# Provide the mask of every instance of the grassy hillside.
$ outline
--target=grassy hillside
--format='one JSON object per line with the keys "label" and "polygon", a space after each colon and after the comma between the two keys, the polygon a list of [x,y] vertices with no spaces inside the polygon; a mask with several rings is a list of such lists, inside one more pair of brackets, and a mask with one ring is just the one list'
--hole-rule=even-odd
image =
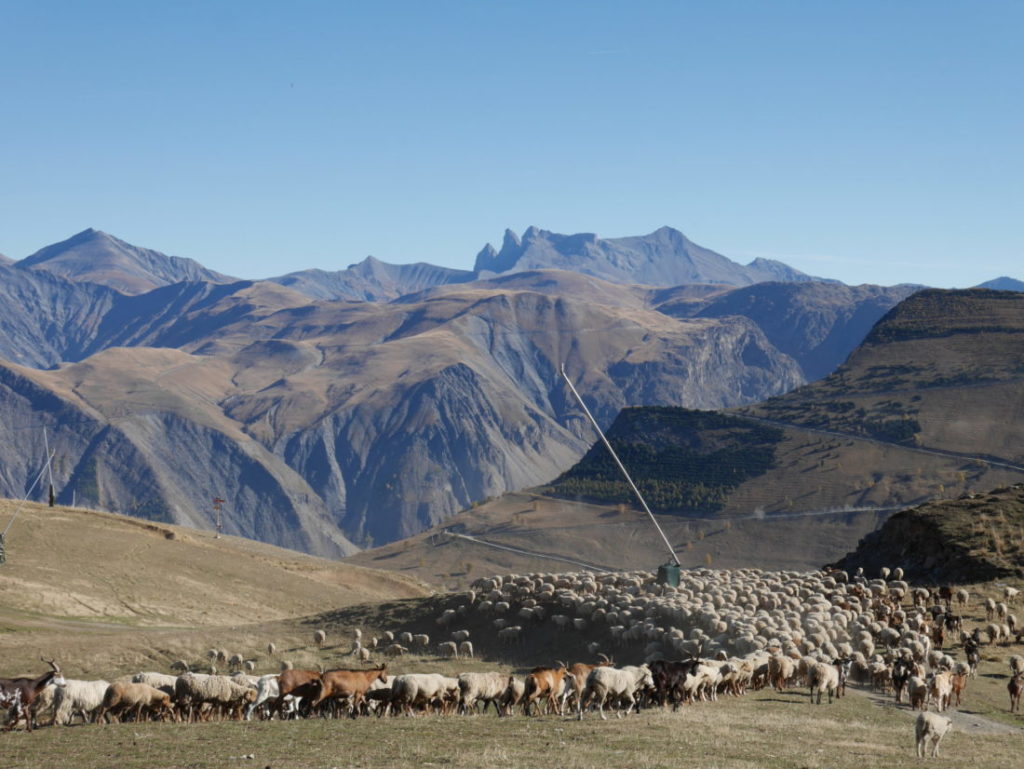
{"label": "grassy hillside", "polygon": [[977,289],[961,291],[924,290],[898,305],[883,318],[841,368],[824,379],[742,412],[778,421],[906,445],[994,459],[1024,466],[1024,441],[1019,428],[1024,412],[1024,294]]}
{"label": "grassy hillside", "polygon": [[201,658],[206,649],[230,642],[234,651],[260,658],[264,669],[277,664],[266,659],[265,644],[274,639],[282,649],[308,645],[312,631],[295,619],[358,603],[427,595],[430,589],[414,578],[321,559],[236,537],[215,538],[213,533],[87,510],[0,500],[0,531],[19,507],[22,511],[8,533],[7,562],[0,567],[0,653],[6,673],[34,670],[40,650],[66,661],[72,674],[101,670],[105,664],[126,665],[153,664],[164,670],[171,660]]}
{"label": "grassy hillside", "polygon": [[[477,577],[500,573],[580,569],[585,565],[608,569],[652,569],[669,559],[666,548],[647,516],[627,505],[599,505],[532,494],[508,494],[475,507],[422,534],[346,558],[346,562],[396,571],[451,588],[464,587]],[[755,515],[729,519],[659,515],[659,522],[685,567],[739,568],[751,565],[770,569],[814,569],[845,554],[857,540],[876,528],[888,514],[865,510],[813,516]]]}
{"label": "grassy hillside", "polygon": [[[764,474],[775,462],[775,448],[784,435],[780,429],[716,412],[660,407],[623,409],[606,434],[624,466],[632,468],[631,475],[652,511],[671,513],[714,512],[723,508],[726,496],[744,481]],[[545,493],[569,499],[575,498],[603,503],[634,503],[634,495],[603,444],[597,442],[580,462],[543,489]]]}

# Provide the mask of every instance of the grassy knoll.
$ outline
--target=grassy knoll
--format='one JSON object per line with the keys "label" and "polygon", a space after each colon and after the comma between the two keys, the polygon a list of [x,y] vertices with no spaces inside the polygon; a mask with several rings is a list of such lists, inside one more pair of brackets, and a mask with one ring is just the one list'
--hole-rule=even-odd
{"label": "grassy knoll", "polygon": [[[908,579],[927,584],[975,582],[1024,576],[1024,484],[1019,483],[984,493],[969,495],[953,500],[936,500],[893,515],[882,527],[866,536],[855,550],[838,562],[838,566],[851,571],[862,566],[867,573],[876,573],[881,566],[894,562],[903,566]],[[913,548],[906,547],[909,542],[915,543]]]}

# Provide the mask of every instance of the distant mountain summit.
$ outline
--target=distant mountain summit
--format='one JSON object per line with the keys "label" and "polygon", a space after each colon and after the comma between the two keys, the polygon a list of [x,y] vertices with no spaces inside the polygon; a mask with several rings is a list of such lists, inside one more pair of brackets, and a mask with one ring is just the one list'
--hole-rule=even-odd
{"label": "distant mountain summit", "polygon": [[469,271],[440,267],[421,262],[412,264],[389,264],[369,256],[363,261],[344,270],[332,272],[316,269],[303,270],[268,280],[293,289],[314,299],[362,301],[389,301],[401,296],[437,286],[467,282],[475,278],[475,274]]}
{"label": "distant mountain summit", "polygon": [[996,290],[1002,290],[1024,292],[1024,282],[1005,276],[1003,276],[980,284],[977,288],[984,288]]}
{"label": "distant mountain summit", "polygon": [[695,244],[679,231],[669,227],[663,227],[648,235],[604,240],[591,233],[563,235],[529,227],[521,238],[510,230],[506,231],[500,252],[488,243],[477,255],[474,269],[479,274],[516,272],[540,269],[560,269],[583,273],[613,282],[668,286],[698,283],[710,283],[742,286],[769,281],[800,282],[818,280],[780,262],[758,258],[747,265],[741,265],[720,254]]}
{"label": "distant mountain summit", "polygon": [[231,282],[236,279],[208,269],[192,259],[166,255],[160,252],[135,246],[103,232],[89,228],[64,241],[45,247],[32,255],[15,263],[18,268],[46,271],[76,281],[94,283],[110,287],[127,294],[142,294],[155,288],[184,281]]}

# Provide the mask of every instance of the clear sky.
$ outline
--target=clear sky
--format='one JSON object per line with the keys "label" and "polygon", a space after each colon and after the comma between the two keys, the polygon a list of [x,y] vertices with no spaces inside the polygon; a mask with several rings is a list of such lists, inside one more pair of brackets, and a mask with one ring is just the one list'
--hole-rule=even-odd
{"label": "clear sky", "polygon": [[860,0],[658,2],[429,0],[407,2],[105,1],[0,0],[0,252],[17,259],[91,225],[138,245],[198,260],[211,268],[242,277],[266,277],[308,267],[338,270],[365,257],[468,268],[483,244],[532,225],[558,232],[594,232],[603,237],[639,235],[667,224],[737,261],[773,256],[809,273],[855,282],[968,286],[1004,274],[1024,280],[1024,43],[1024,1]]}

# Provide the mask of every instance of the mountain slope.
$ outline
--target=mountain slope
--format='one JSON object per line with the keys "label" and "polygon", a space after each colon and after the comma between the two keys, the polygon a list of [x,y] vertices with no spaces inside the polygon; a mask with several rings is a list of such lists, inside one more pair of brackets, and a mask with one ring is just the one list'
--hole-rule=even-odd
{"label": "mountain slope", "polygon": [[79,283],[42,271],[20,270],[12,266],[0,264],[0,340],[0,358],[16,363],[41,368],[51,367],[63,360],[78,359],[91,344],[101,323],[122,295],[107,287],[89,283]]}
{"label": "mountain slope", "polygon": [[834,371],[887,311],[920,288],[915,286],[866,286],[851,287],[840,284],[815,282],[789,283],[769,282],[724,292],[702,301],[668,299],[658,306],[659,310],[680,317],[723,317],[729,315],[742,315],[756,322],[777,349],[794,358],[802,366],[807,381],[814,381]]}
{"label": "mountain slope", "polygon": [[49,445],[55,453],[53,472],[60,502],[105,507],[152,520],[212,528],[214,515],[209,501],[218,495],[231,500],[224,513],[225,531],[326,556],[346,555],[356,549],[337,529],[320,500],[297,474],[222,414],[215,401],[229,384],[229,368],[211,358],[197,358],[175,350],[113,349],[50,373],[0,364],[0,413],[4,414],[2,430],[10,448],[4,452],[4,486],[10,496],[22,496],[38,472],[40,457],[45,457],[43,426],[49,429]]}
{"label": "mountain slope", "polygon": [[[174,624],[214,625],[273,620],[315,613],[324,609],[367,601],[426,595],[426,588],[415,580],[388,573],[366,570],[233,536],[222,536],[164,523],[146,523],[135,518],[84,509],[0,500],[0,519],[6,524],[17,511],[18,516],[11,527],[0,597],[0,618],[5,624],[25,612],[57,617],[77,617],[147,626]],[[52,577],[56,572],[64,575],[58,584]]]}
{"label": "mountain slope", "polygon": [[166,255],[156,251],[131,245],[103,232],[89,228],[64,241],[44,248],[15,263],[19,269],[42,270],[74,280],[101,284],[128,294],[140,294],[157,287],[188,280],[200,280],[217,283],[229,281],[233,279],[208,269],[191,259]]}
{"label": "mountain slope", "polygon": [[996,290],[1018,291],[1019,292],[1024,291],[1024,282],[1004,276],[979,284],[978,288],[986,288]]}
{"label": "mountain slope", "polygon": [[917,293],[886,314],[861,345],[838,370],[826,378],[749,410],[749,414],[769,419],[896,442],[904,445],[993,458],[1016,464],[1024,464],[1024,450],[1017,429],[1024,417],[1024,294],[977,289],[946,291],[933,289]]}
{"label": "mountain slope", "polygon": [[[768,520],[798,516],[812,517],[832,511],[871,509],[887,512],[924,501],[1018,483],[1024,478],[1024,443],[1020,429],[1024,414],[1024,295],[983,290],[918,292],[889,312],[839,370],[828,377],[757,405],[718,414],[645,408],[622,411],[608,435],[655,509],[682,518],[717,515],[727,520],[754,514]],[[630,503],[629,490],[596,444],[579,464],[542,489],[546,494],[598,503]],[[764,541],[765,550],[787,549],[787,543]]]}
{"label": "mountain slope", "polygon": [[[747,318],[673,319],[646,307],[641,291],[608,286],[621,300],[605,306],[562,296],[471,285],[392,303],[308,303],[293,291],[268,283],[177,284],[141,297],[121,297],[95,339],[147,347],[109,348],[50,373],[6,366],[0,400],[10,424],[39,425],[39,410],[62,415],[47,422],[63,460],[56,469],[62,500],[77,499],[162,520],[209,527],[212,496],[228,498],[227,530],[323,554],[350,552],[349,540],[383,542],[420,531],[479,499],[548,480],[554,467],[569,467],[586,447],[576,431],[583,430],[556,372],[564,361],[602,420],[609,421],[622,406],[634,403],[683,403],[711,407],[754,401],[800,383],[797,365],[775,351]],[[0,449],[14,468],[3,481],[10,494],[18,495],[36,471],[26,459],[40,456],[41,447],[12,441]]]}

